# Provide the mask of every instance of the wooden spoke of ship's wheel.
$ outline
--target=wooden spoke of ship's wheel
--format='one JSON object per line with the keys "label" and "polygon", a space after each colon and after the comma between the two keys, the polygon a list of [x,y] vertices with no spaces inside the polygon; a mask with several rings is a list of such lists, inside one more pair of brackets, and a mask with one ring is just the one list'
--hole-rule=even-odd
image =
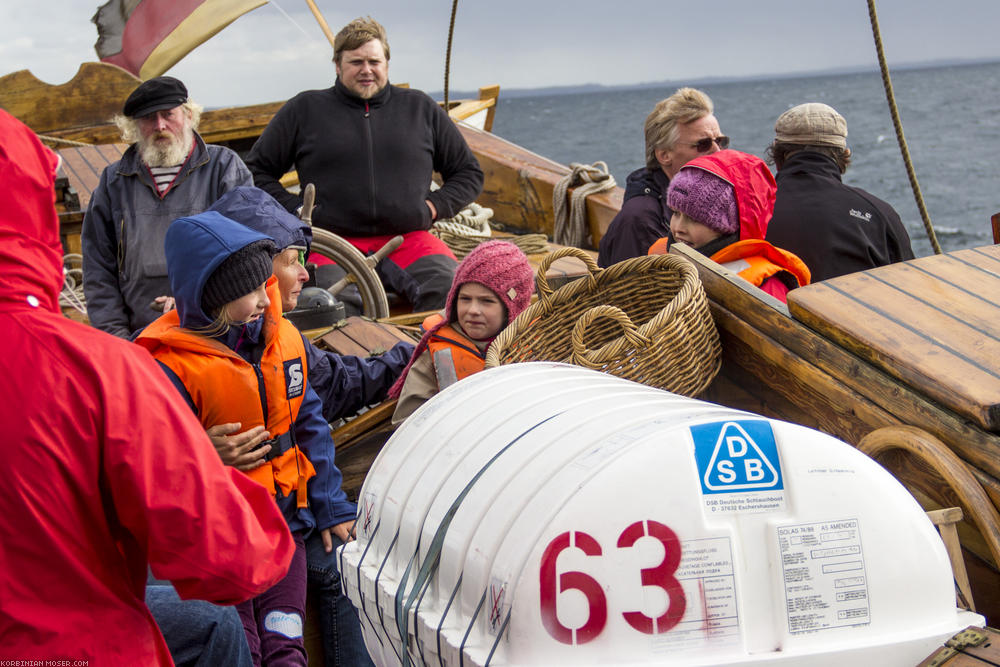
{"label": "wooden spoke of ship's wheel", "polygon": [[[858,449],[879,462],[893,473],[908,488],[916,488],[928,497],[947,506],[956,502],[962,507],[965,515],[975,524],[995,562],[1000,566],[1000,514],[983,487],[967,465],[939,439],[921,429],[911,426],[887,426],[869,433],[858,444]],[[896,461],[902,465],[894,465],[889,459],[903,451],[916,461]],[[948,488],[937,487],[935,477],[942,479]]]}
{"label": "wooden spoke of ship's wheel", "polygon": [[335,295],[350,283],[354,283],[358,286],[363,308],[363,315],[375,319],[387,317],[390,315],[386,292],[374,268],[380,259],[396,248],[391,246],[392,241],[371,257],[367,257],[342,237],[336,234],[317,227],[312,227],[313,239],[311,250],[333,261],[347,272],[347,276],[333,285],[320,285]]}

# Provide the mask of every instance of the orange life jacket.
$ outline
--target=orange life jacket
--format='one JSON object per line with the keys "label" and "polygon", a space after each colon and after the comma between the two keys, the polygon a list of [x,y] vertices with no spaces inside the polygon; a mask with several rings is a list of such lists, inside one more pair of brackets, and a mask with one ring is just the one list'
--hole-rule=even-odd
{"label": "orange life jacket", "polygon": [[[788,251],[778,248],[763,240],[757,239],[746,239],[735,242],[713,254],[710,259],[736,272],[740,277],[756,286],[760,286],[768,279],[785,270],[798,281],[798,286],[808,285],[811,278],[809,269],[799,257]],[[669,237],[661,237],[650,246],[647,255],[667,254],[669,247]]]}
{"label": "orange life jacket", "polygon": [[[436,374],[439,378],[452,372],[458,381],[462,379],[483,370],[485,366],[485,353],[481,352],[475,342],[447,323],[429,338],[427,345]],[[425,318],[422,324],[425,331],[429,330],[438,324],[443,318],[442,314],[436,313]],[[439,368],[441,363],[450,363],[450,368],[444,369]],[[450,354],[450,362],[447,354],[441,355],[437,354],[447,350]],[[439,389],[445,389],[439,385]]]}
{"label": "orange life jacket", "polygon": [[746,239],[733,243],[710,256],[712,260],[734,271],[742,278],[758,287],[767,279],[783,271],[792,275],[797,281],[799,287],[810,283],[810,271],[801,259],[793,253],[776,247],[762,239]]}
{"label": "orange life jacket", "polygon": [[182,381],[197,409],[200,421],[205,428],[221,423],[240,422],[244,431],[262,424],[277,441],[272,444],[272,452],[288,447],[286,451],[245,474],[274,493],[279,489],[284,496],[296,491],[298,507],[306,506],[306,482],[316,474],[310,461],[294,442],[294,424],[305,393],[307,370],[304,344],[299,330],[281,316],[281,299],[276,279],[272,276],[266,284],[271,305],[265,313],[261,334],[266,342],[258,368],[252,365],[223,343],[181,327],[176,309],[164,314],[145,329],[136,342],[147,348],[156,359],[170,368]]}

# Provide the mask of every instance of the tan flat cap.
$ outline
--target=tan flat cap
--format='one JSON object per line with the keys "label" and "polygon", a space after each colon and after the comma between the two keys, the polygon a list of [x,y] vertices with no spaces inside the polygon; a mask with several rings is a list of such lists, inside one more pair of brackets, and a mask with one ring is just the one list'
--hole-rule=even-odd
{"label": "tan flat cap", "polygon": [[775,123],[775,142],[805,145],[830,146],[846,149],[847,126],[846,121],[834,108],[822,103],[806,103],[794,107],[783,113]]}

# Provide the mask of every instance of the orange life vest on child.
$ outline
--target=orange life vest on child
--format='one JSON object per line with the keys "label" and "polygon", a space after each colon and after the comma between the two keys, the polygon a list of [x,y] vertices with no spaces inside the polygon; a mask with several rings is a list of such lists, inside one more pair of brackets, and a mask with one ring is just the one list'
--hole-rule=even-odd
{"label": "orange life vest on child", "polygon": [[[799,257],[788,251],[775,247],[765,240],[755,239],[746,239],[735,242],[713,254],[710,259],[735,272],[742,278],[755,286],[760,287],[769,279],[782,272],[786,272],[795,278],[799,287],[809,284],[811,278],[809,269]],[[648,255],[667,254],[669,246],[669,237],[662,237],[653,243],[648,250]],[[782,295],[774,294],[783,300]]]}
{"label": "orange life vest on child", "polygon": [[744,239],[729,245],[713,254],[710,259],[734,271],[742,278],[758,287],[766,280],[783,271],[788,272],[797,280],[799,287],[810,283],[810,271],[798,256],[788,251],[776,247],[764,240],[756,239]]}
{"label": "orange life vest on child", "polygon": [[261,334],[266,344],[258,368],[221,342],[182,328],[176,309],[164,314],[145,329],[136,342],[147,348],[156,359],[170,368],[182,381],[197,409],[200,421],[205,428],[222,423],[241,422],[243,431],[262,424],[278,442],[272,443],[272,452],[279,444],[288,450],[245,474],[274,493],[279,489],[285,496],[298,491],[298,506],[305,506],[306,482],[316,474],[310,461],[294,442],[294,424],[305,393],[307,372],[304,343],[298,330],[281,316],[281,298],[276,279],[272,276],[266,284],[271,305],[265,313]]}
{"label": "orange life vest on child", "polygon": [[[460,380],[484,369],[485,365],[485,353],[480,351],[475,342],[447,323],[432,335],[428,341],[427,347],[436,373],[441,377],[437,367],[446,357],[438,356],[437,351],[450,350],[451,362],[456,378]],[[428,331],[442,321],[443,315],[436,313],[425,318],[422,324],[424,330]]]}

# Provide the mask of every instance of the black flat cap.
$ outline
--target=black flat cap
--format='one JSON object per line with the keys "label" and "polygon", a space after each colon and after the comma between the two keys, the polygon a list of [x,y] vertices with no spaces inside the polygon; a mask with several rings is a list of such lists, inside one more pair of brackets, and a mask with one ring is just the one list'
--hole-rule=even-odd
{"label": "black flat cap", "polygon": [[162,110],[175,108],[188,100],[188,92],[184,84],[178,79],[167,76],[162,76],[145,81],[130,94],[123,107],[123,114],[128,117],[137,118]]}

